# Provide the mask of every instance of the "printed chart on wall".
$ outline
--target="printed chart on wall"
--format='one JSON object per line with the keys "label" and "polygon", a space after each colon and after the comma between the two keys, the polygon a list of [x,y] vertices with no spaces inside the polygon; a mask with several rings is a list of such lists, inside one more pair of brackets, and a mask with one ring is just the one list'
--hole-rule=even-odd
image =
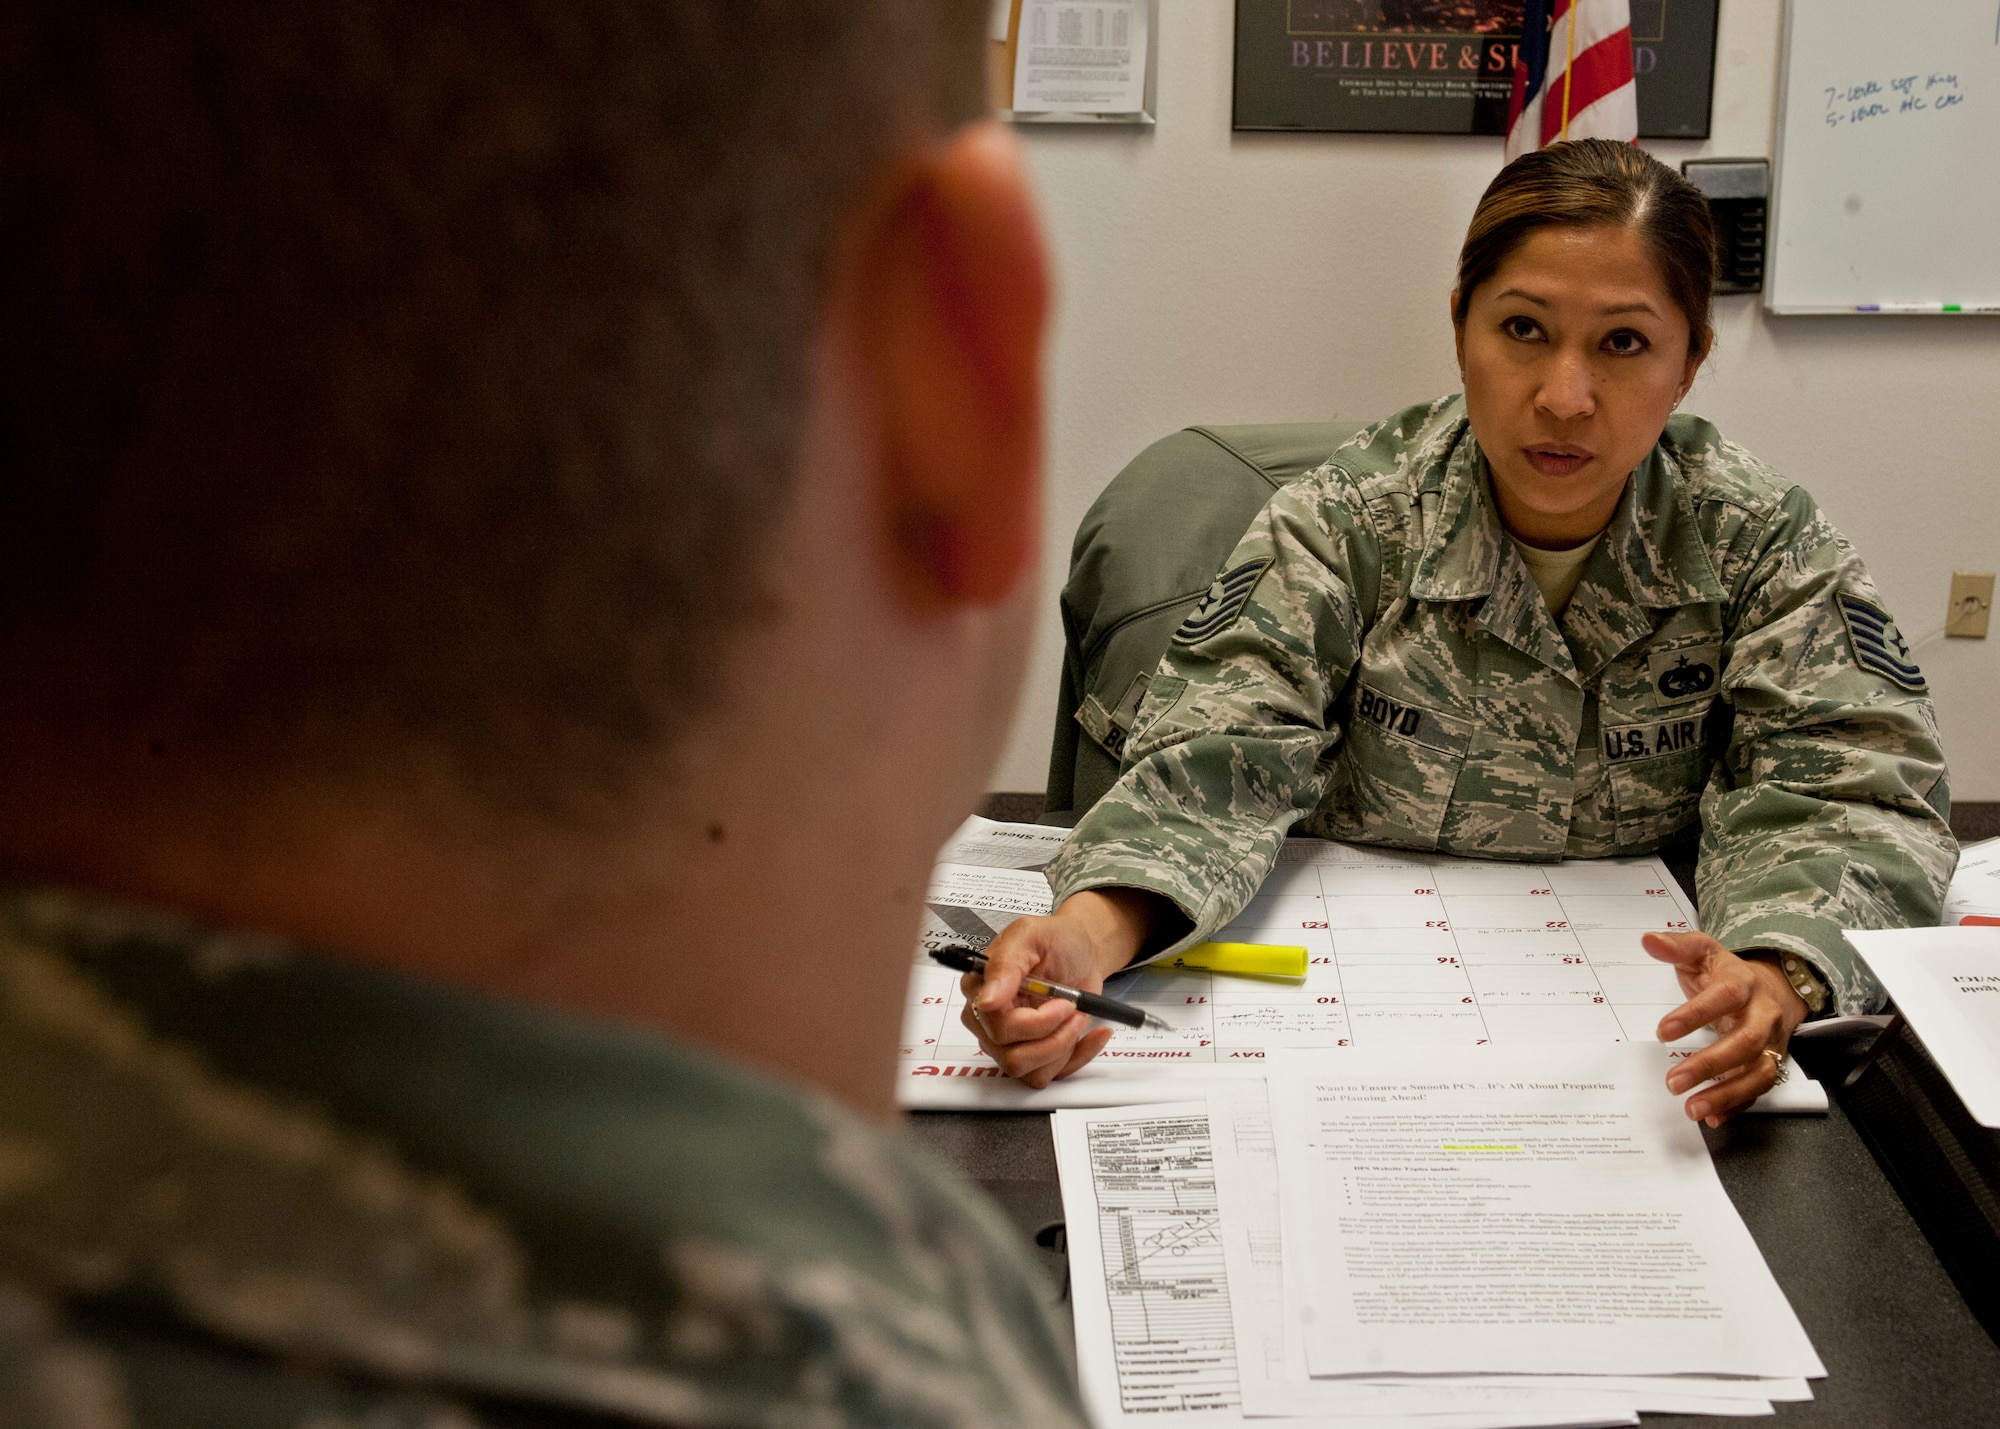
{"label": "printed chart on wall", "polygon": [[997,111],[1017,122],[1097,122],[1150,124],[1154,61],[1152,35],[1157,26],[1157,0],[991,0],[989,91]]}
{"label": "printed chart on wall", "polygon": [[[1364,132],[1420,132],[1503,135],[1525,8],[1522,0],[1236,0],[1234,129]],[[1704,138],[1709,133],[1718,0],[1630,0],[1630,17],[1640,137]]]}
{"label": "printed chart on wall", "polygon": [[[1683,1000],[1674,973],[1639,946],[1644,931],[1695,928],[1696,914],[1657,857],[1540,864],[1500,863],[1294,838],[1251,905],[1217,937],[1230,941],[1304,945],[1309,969],[1302,984],[1185,970],[1136,971],[1114,979],[1107,992],[1161,1015],[1173,1032],[1119,1030],[1100,1062],[1111,1069],[1176,1065],[1255,1069],[1269,1047],[1391,1047],[1423,1042],[1459,1045],[1653,1041],[1659,1018]],[[1017,916],[1047,913],[1051,897],[1042,873],[1066,831],[973,819],[943,850],[927,896],[926,920],[911,981],[901,1051],[899,1098],[906,1107],[964,1106],[969,1081],[1000,1077],[962,1023],[958,978],[925,957],[928,949],[951,941],[981,947]]]}

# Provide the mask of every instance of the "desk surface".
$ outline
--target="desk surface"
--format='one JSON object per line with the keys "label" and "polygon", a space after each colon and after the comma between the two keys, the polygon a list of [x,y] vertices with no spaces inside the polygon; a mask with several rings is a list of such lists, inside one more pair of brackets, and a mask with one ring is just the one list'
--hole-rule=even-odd
{"label": "desk surface", "polygon": [[[1838,1105],[1824,1118],[1743,1118],[1707,1135],[1723,1181],[1828,1369],[1812,1403],[1777,1406],[1778,1419],[1820,1429],[1881,1429],[1885,1426],[1986,1429],[2000,1422],[2000,1350],[1974,1319],[1923,1237]],[[919,1113],[909,1118],[914,1136],[984,1186],[1028,1237],[1063,1216],[1046,1114]],[[1798,1048],[1822,1076],[1834,1076],[1842,1059],[1834,1049],[1814,1052]],[[1684,1416],[1646,1416],[1645,1425],[1714,1425],[1716,1420]],[[1059,1256],[1041,1249],[1056,1281],[1064,1274]]]}

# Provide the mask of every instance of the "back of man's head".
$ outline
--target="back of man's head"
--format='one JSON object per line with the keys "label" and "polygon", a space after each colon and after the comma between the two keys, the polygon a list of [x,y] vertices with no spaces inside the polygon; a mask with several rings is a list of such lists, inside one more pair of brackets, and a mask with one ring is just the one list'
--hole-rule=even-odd
{"label": "back of man's head", "polygon": [[700,705],[703,680],[748,605],[759,535],[782,508],[795,464],[811,344],[841,223],[898,148],[957,124],[980,109],[983,0],[371,0],[331,6],[14,0],[0,46],[0,697],[0,734],[378,784],[441,769],[480,806],[502,815],[563,816],[609,805]]}

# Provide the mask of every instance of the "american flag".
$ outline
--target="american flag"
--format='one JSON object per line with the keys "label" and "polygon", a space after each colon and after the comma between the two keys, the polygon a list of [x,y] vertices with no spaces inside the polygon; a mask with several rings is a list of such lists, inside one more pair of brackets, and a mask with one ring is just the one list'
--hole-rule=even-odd
{"label": "american flag", "polygon": [[1514,70],[1505,155],[1507,160],[1559,140],[1595,137],[1632,141],[1638,136],[1628,0],[1526,0],[1519,54]]}

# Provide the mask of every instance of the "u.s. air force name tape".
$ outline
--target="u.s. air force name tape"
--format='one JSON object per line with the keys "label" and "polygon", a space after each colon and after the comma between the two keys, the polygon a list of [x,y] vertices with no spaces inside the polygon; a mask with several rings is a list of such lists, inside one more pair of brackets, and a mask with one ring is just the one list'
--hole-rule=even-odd
{"label": "u.s. air force name tape", "polygon": [[1219,575],[1176,631],[1174,641],[1181,644],[1194,644],[1218,632],[1233,622],[1248,601],[1261,575],[1272,563],[1271,558],[1265,557],[1243,563]]}
{"label": "u.s. air force name tape", "polygon": [[1862,667],[1914,692],[1925,690],[1925,680],[1892,618],[1879,607],[1856,595],[1841,591],[1834,597],[1846,626],[1855,659]]}
{"label": "u.s. air force name tape", "polygon": [[1601,731],[1605,760],[1617,764],[1701,749],[1705,746],[1705,720],[1701,718],[1683,718],[1606,727]]}

